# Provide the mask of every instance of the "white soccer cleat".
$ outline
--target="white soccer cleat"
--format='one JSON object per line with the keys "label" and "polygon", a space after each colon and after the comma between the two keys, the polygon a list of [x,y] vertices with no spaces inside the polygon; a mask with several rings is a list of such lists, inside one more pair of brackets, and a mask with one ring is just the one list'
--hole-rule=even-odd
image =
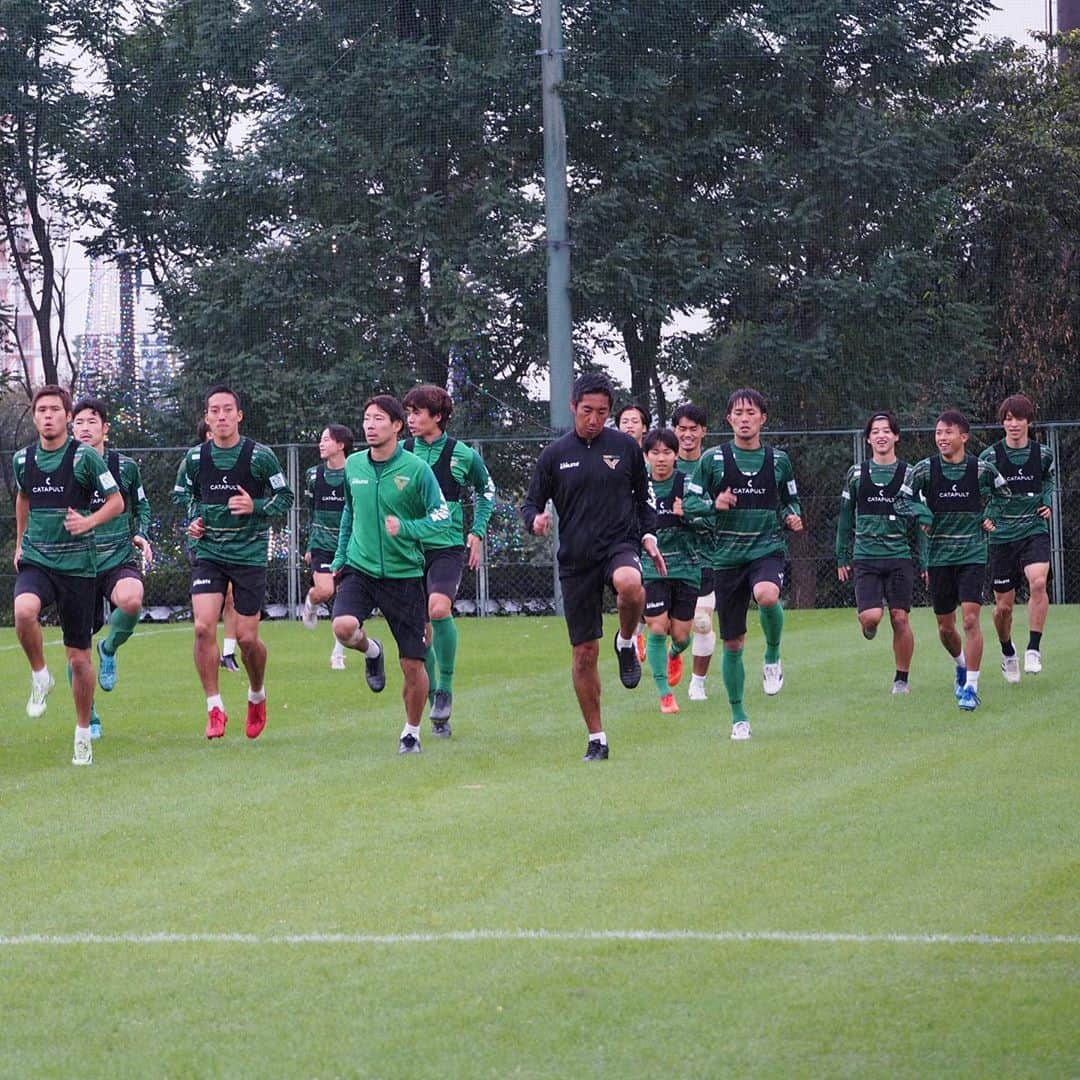
{"label": "white soccer cleat", "polygon": [[305,628],[312,630],[316,629],[318,622],[318,615],[317,611],[310,603],[306,596],[304,602],[302,609],[302,622]]}
{"label": "white soccer cleat", "polygon": [[86,766],[91,765],[93,761],[92,750],[92,744],[89,738],[83,740],[76,737],[74,741],[74,751],[72,760],[72,764],[78,766]]}
{"label": "white soccer cleat", "polygon": [[763,664],[763,687],[765,695],[774,696],[779,693],[783,685],[784,678],[781,661],[771,664],[767,663]]}
{"label": "white soccer cleat", "polygon": [[894,695],[902,695],[910,693],[910,688],[908,682],[904,680],[897,679],[893,681],[891,693]]}
{"label": "white soccer cleat", "polygon": [[330,659],[330,668],[333,670],[346,670],[345,656],[341,653],[333,652]]}
{"label": "white soccer cleat", "polygon": [[1036,674],[1040,673],[1042,669],[1041,654],[1039,650],[1029,649],[1025,651],[1024,662],[1024,672],[1030,674]]}
{"label": "white soccer cleat", "polygon": [[696,683],[692,681],[688,689],[688,700],[693,701],[703,701],[707,700],[707,695],[704,686]]}
{"label": "white soccer cleat", "polygon": [[1010,684],[1020,684],[1021,678],[1019,658],[1015,654],[1012,656],[1007,656],[1002,658],[1001,668],[1005,681]]}
{"label": "white soccer cleat", "polygon": [[735,723],[732,726],[730,738],[735,741],[746,741],[751,739],[751,729],[748,721],[743,720]]}
{"label": "white soccer cleat", "polygon": [[47,706],[47,697],[56,684],[51,674],[46,683],[40,683],[32,678],[31,694],[26,705],[26,714],[32,718],[38,718],[45,713]]}

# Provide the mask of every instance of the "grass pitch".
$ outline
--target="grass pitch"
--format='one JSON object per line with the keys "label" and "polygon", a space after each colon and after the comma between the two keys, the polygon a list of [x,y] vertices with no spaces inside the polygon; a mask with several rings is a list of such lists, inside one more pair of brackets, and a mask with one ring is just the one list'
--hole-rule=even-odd
{"label": "grass pitch", "polygon": [[918,640],[910,698],[892,698],[889,634],[863,642],[852,611],[789,612],[784,640],[785,690],[770,700],[759,689],[760,630],[750,621],[747,691],[754,740],[733,744],[717,661],[708,698],[662,717],[648,671],[632,694],[619,687],[609,636],[600,650],[610,762],[584,765],[585,734],[569,682],[569,651],[563,622],[551,618],[462,620],[451,742],[424,735],[424,754],[398,758],[401,673],[389,657],[387,692],[370,695],[356,653],[345,672],[329,671],[330,629],[268,624],[269,727],[256,743],[243,738],[244,676],[221,675],[231,723],[224,741],[208,745],[189,627],[142,627],[120,653],[117,690],[97,696],[106,729],[89,770],[70,766],[73,717],[59,644],[46,649],[58,683],[42,720],[24,716],[29,674],[11,630],[1,631],[0,826],[0,1075],[16,1077],[367,1077],[1076,1076],[1080,1065],[1077,726],[1079,609],[1052,608],[1041,675],[1007,687],[992,639],[983,665],[982,708],[969,716],[954,705],[950,668],[925,609],[913,616]]}

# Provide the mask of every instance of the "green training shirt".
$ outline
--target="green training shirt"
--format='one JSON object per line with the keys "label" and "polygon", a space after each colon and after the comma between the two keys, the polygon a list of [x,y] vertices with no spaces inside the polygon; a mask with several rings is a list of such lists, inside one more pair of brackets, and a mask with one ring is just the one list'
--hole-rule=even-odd
{"label": "green training shirt", "polygon": [[[987,539],[982,523],[985,518],[994,519],[997,512],[997,505],[1008,492],[1005,482],[993,464],[982,459],[976,459],[979,494],[984,504],[980,512],[944,511],[935,514],[927,504],[931,475],[931,458],[916,463],[902,488],[895,504],[896,514],[915,518],[920,526],[928,526],[929,545],[927,567],[986,563]],[[956,482],[964,478],[971,455],[966,455],[964,461],[953,464],[940,459],[945,482]]]}
{"label": "green training shirt", "polygon": [[[989,545],[1004,544],[1049,532],[1049,522],[1038,514],[1039,508],[1052,506],[1052,495],[1054,483],[1054,464],[1053,453],[1047,445],[1038,443],[1042,470],[1041,493],[1029,494],[1010,490],[1010,496],[998,500],[994,519],[995,531],[988,535]],[[1015,466],[1024,466],[1031,454],[1031,442],[1018,449],[1009,448],[1005,441],[1000,440],[1009,461]],[[983,451],[979,457],[996,466],[995,444]]]}
{"label": "green training shirt", "polygon": [[[249,515],[233,515],[227,505],[207,502],[205,493],[200,490],[200,458],[202,444],[192,447],[181,462],[173,491],[173,502],[188,508],[189,521],[201,516],[205,527],[204,536],[192,544],[196,557],[224,564],[265,565],[267,561],[270,521],[284,517],[293,504],[294,497],[274,452],[263,444],[255,443],[251,461],[252,476],[264,485],[264,494],[254,499],[254,512]],[[223,449],[209,442],[214,467],[226,472],[238,463],[245,441],[243,437],[235,446]]]}
{"label": "green training shirt", "polygon": [[[450,530],[450,513],[432,469],[416,455],[406,452],[400,445],[386,462],[372,462],[369,450],[354,453],[345,462],[345,508],[342,513],[338,547],[330,568],[334,571],[348,565],[374,578],[398,579],[423,577],[425,564],[424,547]],[[385,519],[390,514],[400,520],[400,533],[392,538],[386,531]]]}
{"label": "green training shirt", "polygon": [[[703,453],[687,488],[688,493],[706,500],[711,508],[712,524],[706,555],[709,565],[717,569],[738,567],[769,555],[786,555],[783,519],[790,515],[801,516],[794,473],[789,457],[784,451],[773,448],[773,474],[777,503],[775,508],[734,508],[722,511],[715,510],[714,497],[728,485],[724,482],[725,465],[722,446],[716,446]],[[761,476],[766,458],[766,444],[754,450],[741,450],[731,441],[735,465],[741,476],[737,486],[761,491],[764,480]],[[698,508],[691,502],[692,513]]]}
{"label": "green training shirt", "polygon": [[[681,474],[677,471],[662,482],[650,478],[650,501],[658,515],[658,526],[656,532],[657,543],[667,568],[667,578],[684,581],[696,587],[700,587],[702,562],[699,550],[699,539],[694,526],[703,527],[704,517],[692,517],[686,513],[685,495],[683,502],[683,515],[674,522],[664,523],[668,516],[666,508],[670,505],[676,478]],[[650,557],[642,553],[641,560],[644,582],[664,580]],[[689,482],[689,477],[685,478],[684,485]]]}
{"label": "green training shirt", "polygon": [[[920,572],[925,566],[926,548],[925,535],[909,517],[895,514],[858,514],[858,500],[862,466],[857,464],[848,469],[841,492],[835,548],[837,566],[850,566],[855,560],[870,559],[912,559]],[[884,488],[894,479],[897,463],[880,465],[870,461],[870,483],[879,488]],[[905,471],[904,482],[910,484],[912,468],[908,466]]]}
{"label": "green training shirt", "polygon": [[[450,474],[453,481],[461,487],[470,486],[475,494],[474,516],[469,532],[481,538],[485,536],[487,525],[495,505],[496,488],[482,459],[474,449],[459,440],[455,440],[450,461]],[[445,535],[430,543],[425,543],[425,548],[434,549],[465,545],[464,512],[460,498],[451,499],[444,489],[443,493],[450,513],[450,528]],[[412,452],[434,470],[445,448],[448,437],[443,433],[431,443],[419,438],[412,440]]]}
{"label": "green training shirt", "polygon": [[[26,530],[23,536],[20,561],[71,576],[93,578],[98,572],[95,531],[80,536],[72,536],[64,526],[67,508],[37,507],[31,505]],[[102,503],[118,490],[116,481],[98,452],[70,437],[60,448],[50,451],[43,450],[39,442],[35,451],[35,460],[47,483],[61,466],[69,445],[76,442],[73,464],[74,481],[85,491],[88,508],[81,512],[87,517],[90,513],[89,504],[94,495],[99,495]],[[13,459],[14,478],[18,491],[30,498],[26,485],[26,447],[16,452]]]}
{"label": "green training shirt", "polygon": [[[305,473],[305,496],[312,507],[307,552],[318,550],[332,553],[337,550],[341,520],[341,510],[314,509],[316,483],[319,466],[312,466]],[[337,487],[343,483],[346,469],[333,469],[326,467],[324,471],[324,478],[327,485],[332,488]]]}
{"label": "green training shirt", "polygon": [[[120,566],[139,566],[140,554],[131,542],[134,536],[148,537],[151,510],[143,486],[138,464],[125,454],[117,454],[119,475],[115,476],[124,500],[124,512],[95,530],[95,540],[97,555],[98,575]],[[92,502],[92,508],[96,509],[105,501],[99,497]],[[112,452],[107,452],[105,459],[107,463]]]}

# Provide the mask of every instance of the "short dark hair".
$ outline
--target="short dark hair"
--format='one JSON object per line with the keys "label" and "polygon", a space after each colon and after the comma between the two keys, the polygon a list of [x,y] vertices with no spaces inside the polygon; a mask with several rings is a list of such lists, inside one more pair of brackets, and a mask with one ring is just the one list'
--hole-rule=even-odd
{"label": "short dark hair", "polygon": [[44,397],[59,397],[64,407],[66,413],[71,413],[72,407],[72,398],[68,390],[56,384],[46,384],[34,392],[31,401],[31,406],[32,412],[36,405],[37,401]]}
{"label": "short dark hair", "polygon": [[331,423],[326,425],[325,429],[333,440],[343,446],[345,455],[348,456],[353,452],[355,441],[355,436],[351,429],[344,425],[335,423]]}
{"label": "short dark hair", "polygon": [[622,414],[632,410],[639,412],[644,427],[648,429],[651,423],[651,414],[645,407],[635,402],[631,402],[621,407],[615,415],[615,423],[618,428]]}
{"label": "short dark hair", "polygon": [[210,428],[208,423],[203,418],[199,423],[197,427],[197,438],[199,443],[205,442],[210,434]]}
{"label": "short dark hair", "polygon": [[226,384],[216,384],[207,391],[204,398],[204,409],[208,408],[210,398],[218,394],[228,394],[232,396],[238,410],[243,408],[240,396],[238,393]]}
{"label": "short dark hair", "polygon": [[1035,415],[1033,403],[1027,396],[1021,393],[1008,396],[1001,404],[998,411],[998,421],[1003,423],[1007,414],[1011,414],[1014,418],[1026,420],[1030,423],[1034,421]]}
{"label": "short dark hair", "polygon": [[646,453],[659,443],[677,453],[679,444],[677,437],[671,429],[666,427],[650,429],[645,435],[642,444],[642,450]]}
{"label": "short dark hair", "polygon": [[77,401],[72,407],[72,415],[76,416],[83,411],[91,411],[97,414],[102,423],[109,423],[109,418],[108,409],[104,402],[99,398],[87,396]]}
{"label": "short dark hair", "polygon": [[898,437],[902,434],[899,423],[893,412],[886,410],[873,413],[866,422],[864,429],[864,435],[865,439],[869,439],[871,430],[875,422],[882,420],[887,422],[893,434]]}
{"label": "short dark hair", "polygon": [[375,407],[386,413],[392,421],[401,423],[403,429],[406,422],[406,417],[402,406],[396,397],[388,394],[378,394],[371,397],[364,403],[361,414],[366,413],[369,407]]}
{"label": "short dark hair", "polygon": [[422,384],[409,390],[402,401],[403,408],[425,409],[433,417],[439,417],[438,423],[440,430],[444,431],[453,414],[453,399],[446,389],[432,384]]}
{"label": "short dark hair", "polygon": [[735,405],[741,402],[747,402],[759,409],[763,413],[767,413],[765,399],[760,392],[752,388],[745,387],[734,390],[729,397],[724,416],[730,415]]}
{"label": "short dark hair", "polygon": [[967,419],[963,413],[956,409],[949,409],[942,412],[936,420],[936,424],[943,424],[947,426],[954,426],[967,434],[970,430],[970,425]]}
{"label": "short dark hair", "polygon": [[676,407],[672,414],[671,421],[672,427],[676,426],[681,419],[686,419],[697,425],[707,428],[707,412],[703,407],[692,402],[685,402]]}
{"label": "short dark hair", "polygon": [[614,402],[614,390],[612,382],[607,375],[597,372],[587,372],[578,377],[575,381],[572,388],[571,403],[577,405],[586,394],[605,394],[608,398],[609,406]]}

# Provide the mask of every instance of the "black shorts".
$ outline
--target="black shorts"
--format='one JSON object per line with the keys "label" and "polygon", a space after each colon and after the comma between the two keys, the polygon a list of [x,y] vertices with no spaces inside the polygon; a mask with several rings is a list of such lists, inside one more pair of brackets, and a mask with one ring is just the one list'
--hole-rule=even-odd
{"label": "black shorts", "polygon": [[571,573],[564,574],[560,569],[560,582],[564,606],[564,615],[572,646],[603,638],[603,618],[604,584],[613,586],[613,577],[616,570],[625,566],[631,566],[641,573],[641,563],[637,548],[629,544],[613,546],[606,560],[583,570],[577,568]]}
{"label": "black shorts", "polygon": [[453,601],[456,597],[466,562],[466,547],[459,547],[433,549],[425,551],[425,588],[428,596],[436,593],[447,596]]}
{"label": "black shorts", "polygon": [[423,577],[398,579],[374,578],[352,567],[345,567],[338,581],[332,617],[353,616],[362,626],[376,608],[384,615],[398,647],[399,658],[423,660],[428,650],[424,640],[427,608]]}
{"label": "black shorts", "polygon": [[989,548],[989,569],[994,593],[1010,592],[1022,586],[1026,581],[1023,569],[1029,565],[1042,563],[1049,564],[1051,560],[1050,538],[1048,533],[1042,533],[1019,540],[1000,544],[990,543]]}
{"label": "black shorts", "polygon": [[95,580],[96,586],[96,591],[93,630],[95,634],[105,625],[106,617],[105,612],[107,603],[111,603],[112,594],[119,581],[127,579],[135,579],[142,583],[144,579],[141,570],[135,566],[127,565],[121,565],[98,575]]}
{"label": "black shorts", "polygon": [[646,598],[644,618],[655,617],[668,612],[670,619],[687,622],[692,621],[699,592],[697,586],[676,578],[662,578],[647,582],[645,586]]}
{"label": "black shorts", "polygon": [[220,563],[199,558],[193,565],[190,591],[192,595],[218,594],[224,597],[230,583],[233,588],[233,601],[236,612],[244,617],[260,614],[266,596],[267,570],[265,565],[260,566]]}
{"label": "black shorts", "polygon": [[860,559],[853,563],[856,604],[859,612],[885,606],[891,610],[911,611],[914,583],[914,565],[911,559]]}
{"label": "black shorts", "polygon": [[715,591],[715,571],[710,567],[704,567],[701,571],[701,581],[697,594],[699,597],[706,596]]}
{"label": "black shorts", "polygon": [[93,632],[96,591],[94,578],[62,574],[33,564],[21,564],[18,570],[14,590],[14,597],[29,593],[39,597],[42,609],[55,604],[63,633],[63,642],[66,647],[76,649],[90,649]]}
{"label": "black shorts", "polygon": [[784,556],[778,554],[761,557],[741,566],[730,568],[714,568],[714,584],[721,637],[722,641],[732,641],[744,635],[747,629],[746,616],[755,586],[761,582],[771,582],[779,587],[783,585]]}
{"label": "black shorts", "polygon": [[309,553],[310,555],[310,569],[312,573],[327,574],[333,573],[330,568],[336,553],[320,549],[311,549]]}
{"label": "black shorts", "polygon": [[981,604],[985,569],[982,563],[939,566],[929,568],[929,587],[934,613],[938,615],[949,614],[955,611],[958,605],[964,603]]}

